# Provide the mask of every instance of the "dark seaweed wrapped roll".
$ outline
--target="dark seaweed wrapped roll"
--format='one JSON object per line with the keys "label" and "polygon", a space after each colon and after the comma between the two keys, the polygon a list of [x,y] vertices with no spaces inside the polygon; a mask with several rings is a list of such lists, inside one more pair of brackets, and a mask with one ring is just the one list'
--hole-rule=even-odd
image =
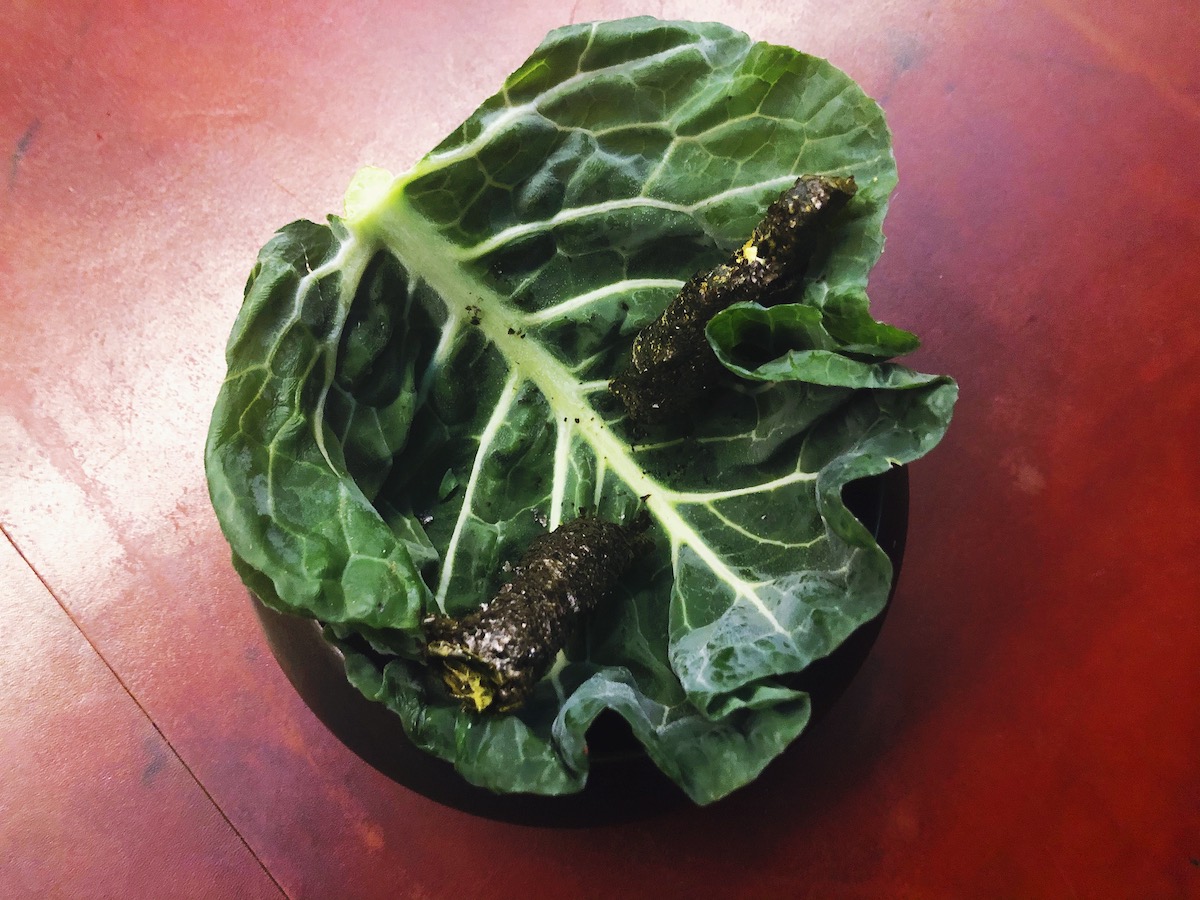
{"label": "dark seaweed wrapped roll", "polygon": [[435,615],[426,620],[426,657],[451,694],[479,712],[488,709],[503,713],[522,706],[538,681],[545,676],[582,618],[602,601],[648,543],[645,519],[626,526],[587,516],[572,520],[533,541],[508,582],[482,607],[460,618]]}
{"label": "dark seaweed wrapped roll", "polygon": [[628,368],[610,382],[610,390],[623,403],[630,421],[642,428],[680,426],[694,411],[723,369],[705,340],[705,328],[714,315],[736,302],[752,301],[767,305],[796,287],[803,278],[821,231],[857,192],[853,177],[804,176],[772,203],[751,236],[726,263],[692,276],[658,319],[648,325],[636,336]]}

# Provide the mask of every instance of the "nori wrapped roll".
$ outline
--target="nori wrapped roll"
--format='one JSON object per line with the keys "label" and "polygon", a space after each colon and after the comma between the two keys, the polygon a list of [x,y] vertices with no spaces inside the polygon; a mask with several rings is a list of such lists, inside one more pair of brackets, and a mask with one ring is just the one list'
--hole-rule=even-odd
{"label": "nori wrapped roll", "polygon": [[426,620],[426,658],[452,695],[479,712],[489,708],[502,713],[520,707],[528,698],[537,682],[549,671],[559,651],[564,648],[578,622],[606,596],[649,541],[644,518],[626,526],[591,517],[579,517],[534,540],[509,580],[488,603],[459,619],[436,614]]}
{"label": "nori wrapped roll", "polygon": [[692,277],[657,320],[644,327],[635,340],[628,368],[610,382],[610,390],[623,404],[630,420],[640,428],[681,426],[699,405],[705,393],[719,376],[723,368],[708,345],[704,331],[712,317],[735,302],[754,301],[767,305],[797,286],[804,275],[820,230],[857,193],[854,178],[805,175],[773,202],[747,242],[724,264]]}

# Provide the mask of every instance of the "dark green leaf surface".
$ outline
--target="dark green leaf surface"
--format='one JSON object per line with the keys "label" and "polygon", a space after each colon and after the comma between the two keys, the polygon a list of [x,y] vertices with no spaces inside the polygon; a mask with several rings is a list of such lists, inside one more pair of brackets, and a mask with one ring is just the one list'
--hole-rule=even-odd
{"label": "dark green leaf surface", "polygon": [[[784,683],[881,611],[891,578],[889,560],[840,501],[844,483],[918,458],[938,442],[949,421],[956,390],[948,379],[917,375],[885,360],[915,347],[915,337],[872,320],[862,291],[883,243],[881,225],[895,177],[889,135],[878,107],[829,63],[713,25],[638,19],[560,29],[446,141],[400,177],[368,169],[351,185],[345,219],[287,225],[262,249],[227,350],[229,371],[214,412],[206,456],[212,499],[241,575],[264,603],[325,622],[332,640],[361,636],[378,652],[369,657],[344,645],[351,681],[399,714],[414,742],[455,764],[467,779],[498,791],[572,792],[587,779],[586,728],[605,707],[625,716],[655,762],[698,802],[709,802],[752,780],[808,724],[809,698]],[[509,715],[476,715],[448,699],[419,662],[420,622],[427,613],[461,614],[488,600],[532,538],[584,512],[627,522],[643,505],[652,518],[653,549],[563,654],[525,707]],[[650,438],[629,427],[607,387],[640,327],[658,315],[690,274],[715,264],[746,239],[771,199],[807,173],[855,176],[860,191],[816,254],[800,297],[771,309],[740,303],[709,324],[708,339],[732,374],[691,433]]]}

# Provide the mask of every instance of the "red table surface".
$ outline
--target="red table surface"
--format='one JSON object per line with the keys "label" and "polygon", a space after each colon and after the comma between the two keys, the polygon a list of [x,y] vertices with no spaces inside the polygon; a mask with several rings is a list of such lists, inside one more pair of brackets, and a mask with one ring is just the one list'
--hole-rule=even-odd
{"label": "red table surface", "polygon": [[647,11],[635,2],[185,4],[26,2],[10,3],[0,35],[0,144],[9,156],[0,187],[0,647],[0,894],[17,896],[566,897],[1200,897],[1200,477],[1197,470],[1200,252],[1200,14],[1193,3],[971,3],[659,2],[649,10],[666,17],[715,19],[831,59],[882,102],[894,131],[901,180],[887,224],[888,249],[871,282],[877,314],[924,337],[915,366],[957,376],[963,393],[948,439],[913,470],[909,551],[893,611],[867,665],[829,718],[753,785],[709,809],[685,808],[632,824],[562,831],[496,823],[442,807],[387,780],[346,750],[301,703],[266,648],[207,500],[201,452],[228,332],[254,252],[282,222],[338,211],[344,185],[362,163],[403,169],[449,131],[557,24]]}

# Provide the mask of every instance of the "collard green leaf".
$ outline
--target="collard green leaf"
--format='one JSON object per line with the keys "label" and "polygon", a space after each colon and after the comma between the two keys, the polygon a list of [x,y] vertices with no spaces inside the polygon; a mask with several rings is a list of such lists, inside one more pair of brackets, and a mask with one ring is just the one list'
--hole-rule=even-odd
{"label": "collard green leaf", "polygon": [[[367,169],[351,184],[345,219],[287,225],[261,251],[227,350],[229,371],[213,415],[206,460],[213,503],[243,578],[264,603],[321,620],[346,654],[348,676],[363,692],[396,710],[414,743],[454,763],[467,779],[498,791],[561,793],[579,790],[587,775],[586,729],[604,708],[622,714],[655,762],[698,802],[709,802],[748,782],[804,729],[811,705],[786,679],[829,653],[884,606],[891,575],[888,559],[841,502],[843,484],[922,456],[949,424],[955,386],[884,362],[916,344],[911,335],[873,322],[862,289],[882,247],[882,221],[895,176],[890,137],[878,107],[829,63],[714,25],[636,19],[559,29],[441,145],[399,178]],[[583,513],[628,522],[642,507],[650,513],[653,548],[576,637],[524,707],[508,715],[478,715],[449,700],[420,662],[421,621],[429,613],[463,614],[488,600],[532,539]],[[630,427],[607,388],[639,328],[656,317],[690,275],[721,260],[749,234],[771,200],[803,174],[853,175],[860,190],[816,253],[794,300],[769,309],[736,305],[709,324],[708,338],[731,373],[691,432],[650,437]]]}
{"label": "collard green leaf", "polygon": [[[796,381],[837,387],[898,389],[930,384],[939,380],[881,360],[916,348],[916,336],[875,321],[864,311],[864,318],[851,323],[836,318],[831,322],[826,308],[802,304],[787,304],[768,308],[752,303],[741,303],[724,310],[711,320],[707,332],[712,350],[725,367],[744,378],[765,382]],[[851,339],[842,341],[832,329],[841,328]]]}

